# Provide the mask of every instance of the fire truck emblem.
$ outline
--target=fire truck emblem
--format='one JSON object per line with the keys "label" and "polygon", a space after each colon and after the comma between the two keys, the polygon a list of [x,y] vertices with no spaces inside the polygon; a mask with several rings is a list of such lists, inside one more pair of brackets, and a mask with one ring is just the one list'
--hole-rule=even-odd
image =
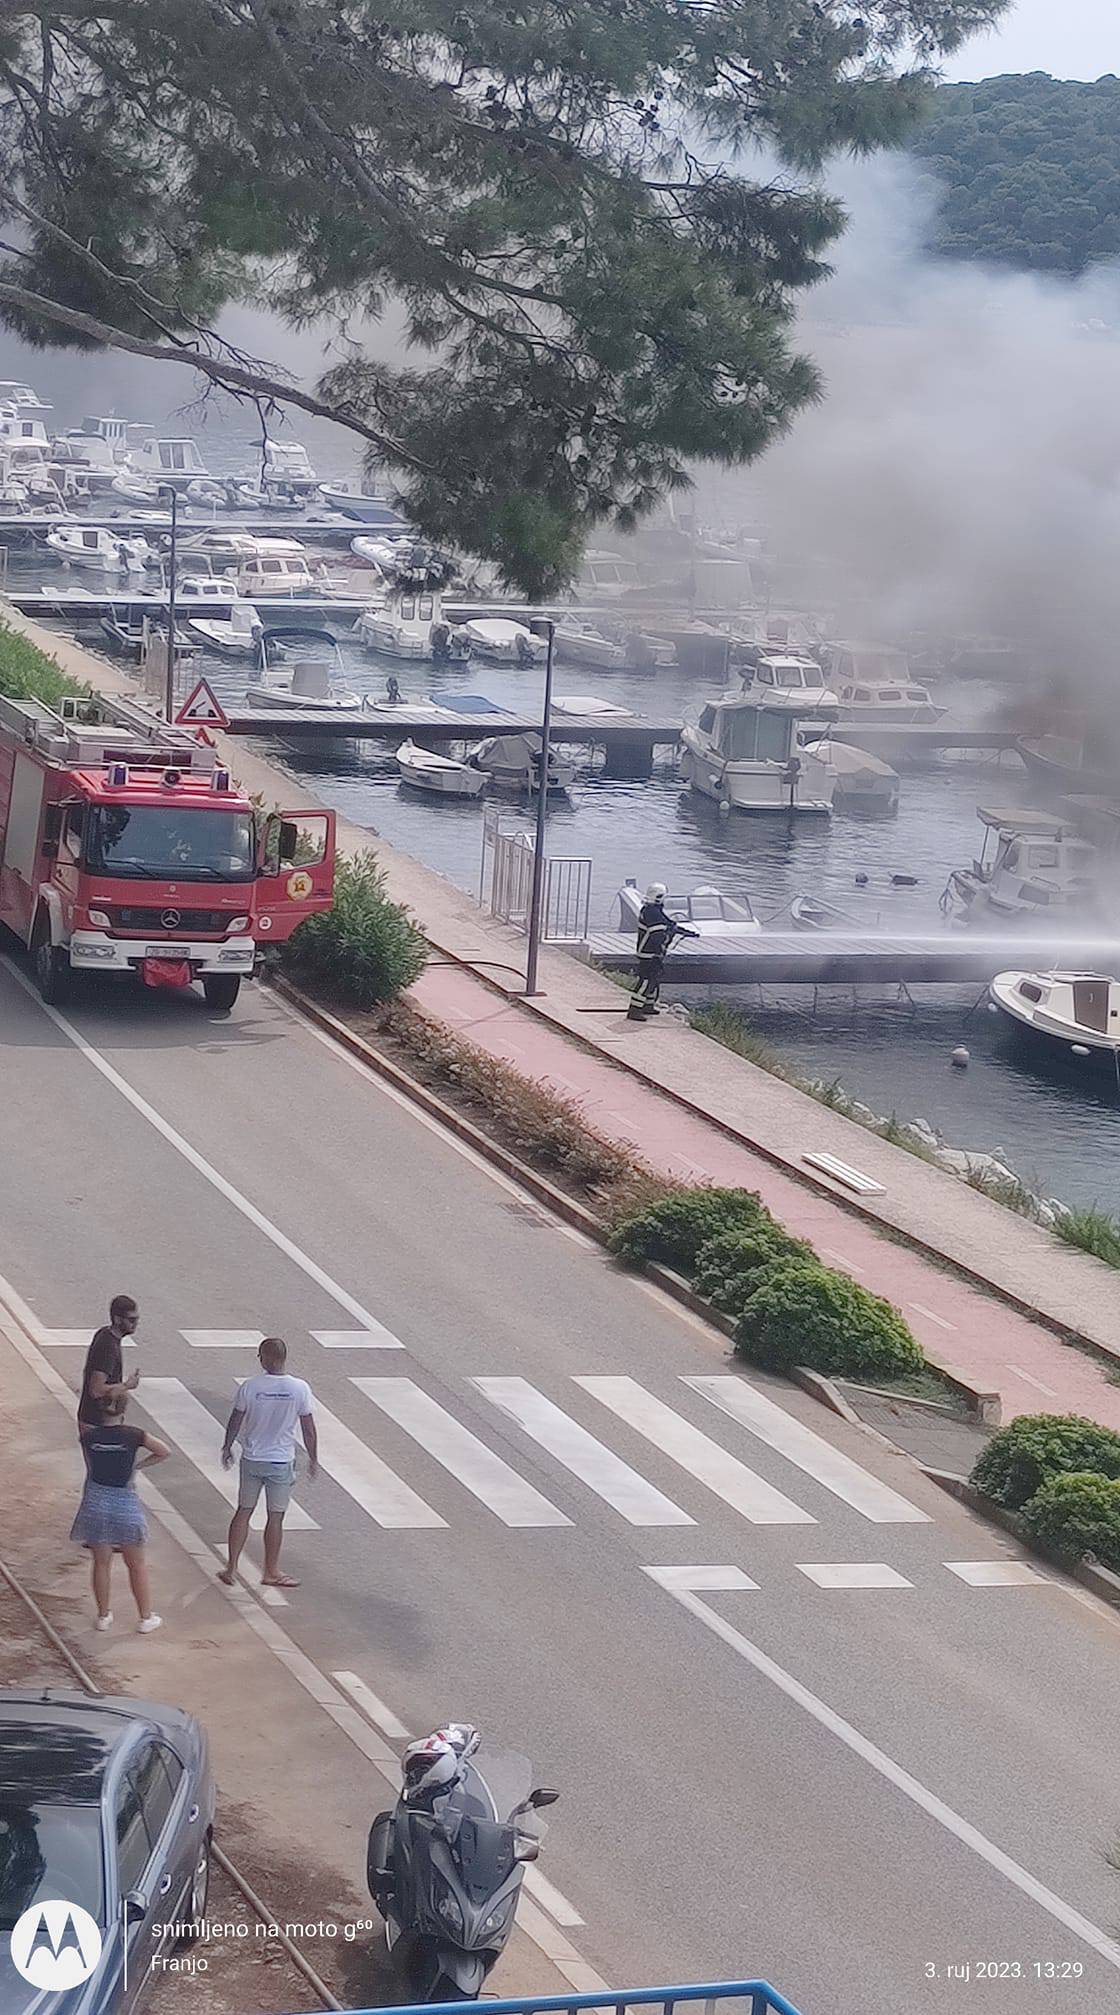
{"label": "fire truck emblem", "polygon": [[168,908],[161,913],[161,924],[165,929],[172,930],[177,929],[181,922],[181,914],[178,910]]}
{"label": "fire truck emblem", "polygon": [[289,898],[294,901],[306,900],[313,893],[313,881],[311,875],[304,870],[297,870],[290,875],[286,884],[286,891]]}

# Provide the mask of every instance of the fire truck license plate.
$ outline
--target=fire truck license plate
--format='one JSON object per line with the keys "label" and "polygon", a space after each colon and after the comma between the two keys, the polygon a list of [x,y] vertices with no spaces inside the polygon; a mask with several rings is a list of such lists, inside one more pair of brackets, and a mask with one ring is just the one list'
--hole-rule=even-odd
{"label": "fire truck license plate", "polygon": [[181,947],[168,945],[169,944],[150,944],[146,946],[144,956],[148,958],[163,959],[172,959],[181,958],[185,955]]}

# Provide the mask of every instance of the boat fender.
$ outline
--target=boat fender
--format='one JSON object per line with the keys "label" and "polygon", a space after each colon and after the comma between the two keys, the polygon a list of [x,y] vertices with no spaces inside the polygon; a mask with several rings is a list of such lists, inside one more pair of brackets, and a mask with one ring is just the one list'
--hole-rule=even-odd
{"label": "boat fender", "polygon": [[867,886],[869,882],[869,875],[865,872],[857,872],[854,878],[855,885],[862,887]]}
{"label": "boat fender", "polygon": [[890,878],[892,886],[914,887],[918,885],[918,877],[905,873],[893,873]]}
{"label": "boat fender", "polygon": [[970,1062],[970,1051],[964,1045],[954,1048],[951,1053],[950,1060],[953,1067],[959,1069],[966,1069]]}

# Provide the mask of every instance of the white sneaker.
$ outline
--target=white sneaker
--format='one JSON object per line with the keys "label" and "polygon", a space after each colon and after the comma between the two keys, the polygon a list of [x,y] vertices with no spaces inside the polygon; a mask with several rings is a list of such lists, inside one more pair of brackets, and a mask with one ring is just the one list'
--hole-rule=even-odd
{"label": "white sneaker", "polygon": [[154,1613],[140,1621],[138,1628],[139,1634],[148,1634],[159,1629],[162,1624],[162,1618]]}
{"label": "white sneaker", "polygon": [[114,1619],[111,1611],[103,1615],[97,1617],[95,1625],[96,1630],[100,1632],[105,1632],[111,1627]]}

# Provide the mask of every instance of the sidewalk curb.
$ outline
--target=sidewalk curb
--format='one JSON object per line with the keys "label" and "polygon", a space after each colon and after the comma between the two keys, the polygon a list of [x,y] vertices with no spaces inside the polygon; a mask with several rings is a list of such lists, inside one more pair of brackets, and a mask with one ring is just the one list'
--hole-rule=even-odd
{"label": "sidewalk curb", "polygon": [[1021,1514],[993,1501],[966,1479],[952,1473],[921,1465],[925,1476],[938,1487],[1011,1536],[1028,1552],[1054,1566],[1089,1590],[1112,1608],[1120,1610],[1120,1576],[1087,1556],[1072,1563],[1056,1549],[1046,1547],[1029,1535]]}
{"label": "sidewalk curb", "polygon": [[[527,1165],[382,1053],[283,975],[272,972],[266,983],[319,1029],[508,1176],[562,1218],[606,1249],[609,1235],[603,1223],[593,1212]],[[728,1340],[734,1336],[734,1322],[702,1298],[683,1277],[658,1262],[645,1262],[642,1275]],[[926,1349],[927,1360],[962,1396],[977,1419],[998,1425],[999,1396],[970,1385],[959,1372],[948,1370]],[[794,1382],[843,1418],[864,1425],[826,1377],[799,1367],[791,1375]],[[889,1448],[896,1445],[880,1437]]]}

